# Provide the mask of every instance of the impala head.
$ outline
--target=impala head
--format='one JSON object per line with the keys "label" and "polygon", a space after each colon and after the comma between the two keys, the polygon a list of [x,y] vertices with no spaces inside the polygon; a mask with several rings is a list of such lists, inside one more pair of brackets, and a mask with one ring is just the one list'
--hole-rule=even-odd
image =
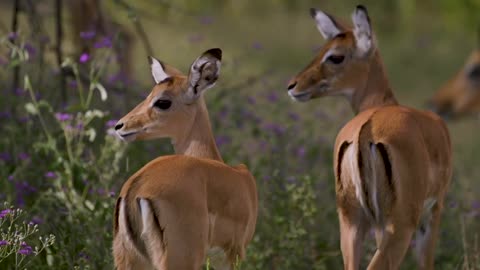
{"label": "impala head", "polygon": [[322,35],[326,40],[326,44],[322,47],[317,55],[309,65],[289,82],[288,87],[288,93],[294,100],[301,101],[307,101],[311,99],[325,96],[340,95],[351,97],[356,89],[366,84],[370,60],[374,55],[376,47],[371,26],[370,21],[366,8],[358,5],[352,15],[353,25],[353,29],[342,25],[331,16],[319,10],[311,9],[311,15],[315,21],[318,29]]}
{"label": "impala head", "polygon": [[188,76],[152,57],[149,58],[150,62],[152,75],[156,83],[148,97],[121,119],[118,122],[115,127],[117,134],[123,139],[128,141],[169,137],[174,139],[179,134],[185,133],[192,125],[195,119],[195,114],[205,106],[202,95],[204,91],[214,86],[218,78],[221,64],[222,51],[216,47],[205,52],[192,63]]}
{"label": "impala head", "polygon": [[462,115],[480,112],[480,43],[479,47],[470,55],[462,69],[434,95],[431,101],[432,106],[434,111],[444,116],[452,116],[454,117]]}

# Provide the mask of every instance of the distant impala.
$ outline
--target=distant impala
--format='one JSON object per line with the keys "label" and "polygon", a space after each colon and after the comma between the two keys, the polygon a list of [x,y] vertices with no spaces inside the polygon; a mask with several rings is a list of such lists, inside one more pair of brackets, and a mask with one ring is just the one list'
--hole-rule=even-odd
{"label": "distant impala", "polygon": [[443,86],[434,96],[431,102],[434,110],[442,115],[456,117],[476,113],[476,114],[480,113],[480,48],[473,51],[460,71]]}
{"label": "distant impala", "polygon": [[442,120],[433,113],[420,111],[399,105],[391,89],[376,43],[366,8],[358,5],[352,16],[354,27],[350,30],[325,13],[312,8],[311,13],[321,33],[327,42],[309,65],[289,82],[288,93],[294,100],[303,101],[325,96],[346,96],[357,115],[343,127],[337,137],[334,152],[334,167],[336,179],[337,206],[341,233],[341,247],[345,269],[358,269],[362,252],[363,239],[370,228],[376,229],[377,250],[367,269],[398,269],[409,246],[412,236],[416,231],[418,263],[422,269],[434,269],[434,251],[442,210],[452,171],[451,145],[447,128]]}
{"label": "distant impala", "polygon": [[217,257],[211,259],[216,269],[232,269],[236,261],[244,258],[247,244],[251,241],[255,229],[257,214],[257,196],[255,179],[244,165],[233,167],[224,164],[218,150],[213,136],[206,106],[203,96],[203,92],[214,85],[219,75],[221,57],[222,53],[220,49],[211,49],[202,54],[192,65],[188,77],[155,59],[151,59],[152,74],[156,83],[148,97],[118,122],[115,128],[119,136],[126,140],[131,141],[140,139],[171,138],[177,155],[160,157],[150,162],[132,176],[123,186],[116,205],[113,250],[116,269],[198,270],[204,262],[208,250],[222,251],[227,256],[216,265]]}

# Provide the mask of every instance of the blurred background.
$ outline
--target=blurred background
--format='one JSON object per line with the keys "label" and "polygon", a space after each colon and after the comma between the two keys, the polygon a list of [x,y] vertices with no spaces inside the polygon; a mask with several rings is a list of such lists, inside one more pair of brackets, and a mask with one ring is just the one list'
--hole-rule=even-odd
{"label": "blurred background", "polygon": [[[336,133],[354,115],[345,99],[327,98],[306,103],[294,103],[287,95],[286,82],[307,65],[324,42],[309,14],[309,7],[320,9],[348,21],[357,2],[348,0],[243,0],[1,0],[0,5],[0,138],[0,201],[6,202],[1,211],[0,269],[111,269],[113,264],[111,253],[113,207],[121,185],[133,173],[155,157],[174,152],[168,140],[137,142],[127,145],[112,135],[112,126],[150,93],[153,84],[147,60],[149,54],[185,72],[196,57],[209,48],[220,47],[223,51],[221,76],[216,86],[205,94],[217,143],[227,164],[245,163],[256,177],[260,201],[259,217],[255,237],[248,249],[248,256],[239,269],[337,269],[342,268],[332,166],[332,149]],[[480,2],[476,0],[365,0],[392,86],[400,102],[405,105],[426,109],[432,97],[448,80],[461,71],[470,54],[480,47],[478,38]],[[436,269],[480,269],[480,147],[478,110],[448,120],[454,149],[454,175],[446,203],[436,255]],[[374,252],[374,240],[371,234],[361,263],[364,269]],[[413,255],[409,253],[402,269],[414,269]]]}

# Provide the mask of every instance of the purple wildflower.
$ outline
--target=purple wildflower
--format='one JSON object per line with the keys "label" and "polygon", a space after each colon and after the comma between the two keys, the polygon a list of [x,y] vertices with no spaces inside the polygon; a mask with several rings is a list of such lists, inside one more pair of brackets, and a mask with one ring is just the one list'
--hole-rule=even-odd
{"label": "purple wildflower", "polygon": [[199,18],[199,23],[205,25],[209,25],[213,23],[214,22],[214,18],[211,16],[202,16],[200,17]]}
{"label": "purple wildflower", "polygon": [[72,88],[77,88],[77,81],[76,80],[72,80],[68,82],[68,86]]}
{"label": "purple wildflower", "polygon": [[84,252],[80,252],[79,255],[79,257],[85,259],[85,260],[89,260],[90,258],[90,256],[88,254]]}
{"label": "purple wildflower", "polygon": [[13,175],[9,175],[7,178],[7,179],[9,182],[13,182],[14,178]]}
{"label": "purple wildflower", "polygon": [[47,172],[46,172],[44,176],[47,178],[53,179],[58,177],[57,176],[55,173],[56,172],[49,171]]}
{"label": "purple wildflower", "polygon": [[109,194],[109,196],[113,198],[114,196],[115,198],[115,192],[114,191],[110,191]]}
{"label": "purple wildflower", "polygon": [[108,121],[107,121],[105,125],[107,128],[113,128],[116,124],[118,121],[119,120],[115,120],[113,119]]}
{"label": "purple wildflower", "polygon": [[304,158],[306,153],[306,150],[304,146],[302,146],[298,148],[296,152],[296,155],[300,158]]}
{"label": "purple wildflower", "polygon": [[266,96],[266,98],[269,102],[274,103],[278,101],[279,97],[277,92],[274,92],[273,91],[269,92]]}
{"label": "purple wildflower", "polygon": [[286,129],[282,126],[278,124],[274,123],[266,123],[268,124],[264,124],[263,127],[264,129],[273,133],[277,135],[281,135],[285,133]]}
{"label": "purple wildflower", "polygon": [[19,122],[24,123],[28,122],[30,119],[31,118],[27,116],[23,116],[23,117],[18,118]]}
{"label": "purple wildflower", "polygon": [[83,31],[85,32],[80,32],[80,37],[83,39],[87,39],[85,40],[91,39],[95,37],[96,33],[95,31]]}
{"label": "purple wildflower", "polygon": [[0,212],[0,218],[4,218],[6,216],[13,211],[10,209],[5,209],[1,211]]}
{"label": "purple wildflower", "polygon": [[24,46],[24,48],[32,58],[33,57],[36,55],[37,51],[37,50],[32,44],[28,43],[27,42]]}
{"label": "purple wildflower", "polygon": [[216,136],[216,143],[220,148],[223,145],[230,144],[231,142],[231,138],[229,136],[221,135],[220,136]]}
{"label": "purple wildflower", "polygon": [[258,42],[254,42],[252,45],[252,48],[256,50],[263,50],[264,48],[263,44],[257,41]]}
{"label": "purple wildflower", "polygon": [[18,37],[18,33],[16,32],[11,32],[8,34],[8,38],[11,40],[13,40],[17,38]]}
{"label": "purple wildflower", "polygon": [[30,155],[28,153],[22,152],[18,154],[18,158],[21,160],[26,160],[30,159]]}
{"label": "purple wildflower", "polygon": [[43,224],[44,222],[44,220],[37,216],[34,216],[31,221],[32,224]]}
{"label": "purple wildflower", "polygon": [[448,205],[450,208],[457,208],[458,206],[458,202],[457,201],[453,201],[453,200],[449,202]]}
{"label": "purple wildflower", "polygon": [[5,152],[0,152],[0,160],[4,161],[6,162],[11,160],[11,155],[9,153]]}
{"label": "purple wildflower", "polygon": [[24,242],[21,243],[21,248],[18,252],[19,254],[26,255],[30,255],[34,252],[33,251],[32,247],[28,245]]}
{"label": "purple wildflower", "polygon": [[25,96],[27,92],[27,91],[21,88],[17,88],[13,91],[14,93],[14,95],[19,96]]}
{"label": "purple wildflower", "polygon": [[46,44],[50,43],[50,39],[48,35],[42,35],[40,38],[40,42],[44,44]]}
{"label": "purple wildflower", "polygon": [[82,63],[86,63],[88,60],[89,62],[90,56],[89,54],[85,52],[86,53],[82,53],[79,58],[79,62]]}
{"label": "purple wildflower", "polygon": [[8,62],[3,56],[0,56],[0,66],[5,66],[9,63]]}
{"label": "purple wildflower", "polygon": [[202,42],[204,40],[204,36],[198,33],[194,33],[196,34],[189,35],[187,39],[188,39],[189,42],[193,44]]}
{"label": "purple wildflower", "polygon": [[0,246],[5,246],[9,244],[9,242],[5,240],[0,240]]}
{"label": "purple wildflower", "polygon": [[300,116],[296,113],[292,112],[289,112],[288,115],[291,120],[296,121],[300,120]]}
{"label": "purple wildflower", "polygon": [[71,114],[63,113],[55,113],[55,117],[56,117],[58,121],[63,122],[71,120],[73,118]]}
{"label": "purple wildflower", "polygon": [[255,97],[251,96],[247,96],[247,102],[252,105],[255,105],[256,104],[256,100]]}
{"label": "purple wildflower", "polygon": [[290,176],[286,178],[286,181],[291,184],[293,184],[297,182],[296,177],[292,176]]}
{"label": "purple wildflower", "polygon": [[476,200],[472,202],[471,207],[473,210],[480,210],[480,200]]}
{"label": "purple wildflower", "polygon": [[94,44],[94,46],[96,49],[105,48],[111,48],[112,46],[112,42],[110,38],[108,37],[103,37],[102,39]]}

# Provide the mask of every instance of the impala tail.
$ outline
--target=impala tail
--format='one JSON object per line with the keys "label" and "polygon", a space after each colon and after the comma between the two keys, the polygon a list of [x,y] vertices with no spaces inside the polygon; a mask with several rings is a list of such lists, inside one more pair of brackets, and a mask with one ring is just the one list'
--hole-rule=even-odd
{"label": "impala tail", "polygon": [[392,204],[391,200],[394,196],[394,191],[392,177],[392,165],[385,145],[381,143],[375,143],[371,142],[363,146],[360,155],[365,167],[363,167],[365,171],[361,171],[360,174],[362,179],[365,183],[364,185],[365,189],[362,193],[365,195],[366,209],[368,209],[371,218],[373,218],[374,224],[382,226],[384,223],[385,216]]}
{"label": "impala tail", "polygon": [[148,261],[151,261],[151,258],[155,258],[155,260],[161,260],[165,248],[163,239],[164,233],[159,221],[159,215],[151,199],[143,198],[132,199],[120,197],[117,201],[115,212],[115,238],[121,239],[121,244],[131,252],[136,253]]}

